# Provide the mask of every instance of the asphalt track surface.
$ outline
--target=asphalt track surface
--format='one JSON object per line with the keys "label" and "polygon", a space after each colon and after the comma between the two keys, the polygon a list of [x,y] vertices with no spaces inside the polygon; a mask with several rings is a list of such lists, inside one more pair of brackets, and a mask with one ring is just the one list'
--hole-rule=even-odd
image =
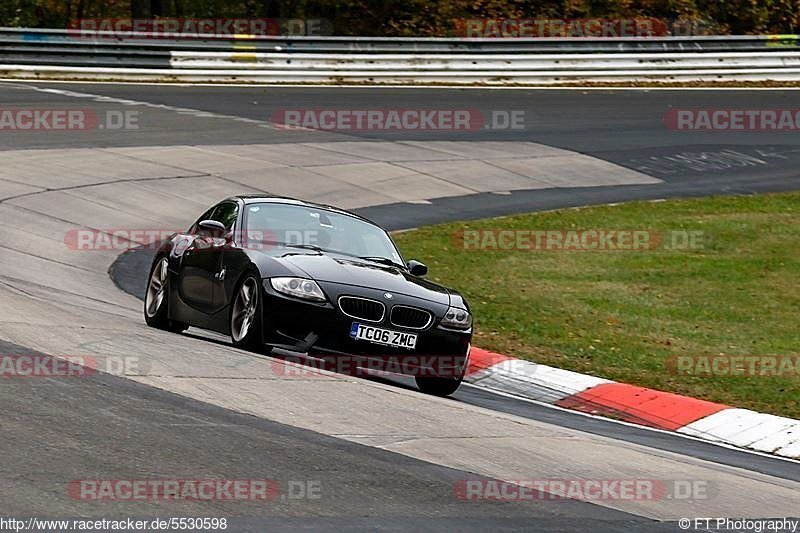
{"label": "asphalt track surface", "polygon": [[[97,374],[86,378],[6,379],[0,385],[4,405],[0,513],[9,516],[228,516],[235,530],[256,531],[302,527],[318,529],[385,529],[677,531],[676,518],[700,516],[779,517],[797,515],[799,465],[570,413],[465,387],[451,400],[429,399],[402,383],[324,376],[293,379],[282,372],[280,360],[240,352],[199,331],[178,337],[148,330],[141,323],[138,293],[148,254],[86,253],[64,250],[63,231],[76,227],[182,227],[223,192],[283,191],[289,180],[277,179],[259,187],[250,166],[233,177],[224,170],[190,168],[187,148],[216,156],[269,153],[269,144],[286,154],[293,143],[326,153],[313,167],[316,176],[337,176],[338,165],[363,165],[386,171],[364,155],[389,150],[387,160],[417,174],[402,174],[401,180],[427,178],[444,192],[421,198],[384,194],[391,181],[357,183],[326,193],[329,203],[343,203],[395,230],[441,221],[632,199],[761,192],[798,189],[800,142],[789,132],[676,132],[664,127],[663,116],[671,108],[800,109],[800,93],[791,91],[565,91],[426,89],[197,87],[9,83],[0,86],[2,108],[140,109],[140,128],[121,132],[0,132],[0,222],[4,229],[0,250],[0,354],[88,354],[139,356],[147,371],[133,375]],[[453,497],[453,482],[487,476],[508,479],[574,479],[647,478],[704,480],[715,488],[711,500],[691,502],[463,502]],[[268,127],[274,109],[347,108],[525,110],[524,130],[460,132],[287,132]],[[170,478],[270,478],[287,487],[291,481],[312,480],[322,485],[322,498],[268,502],[86,502],[68,497],[65,486],[76,479],[165,479]],[[467,145],[492,165],[501,165],[508,188],[459,182],[419,154],[407,155],[409,146],[457,153]],[[147,183],[136,183],[137,167],[121,170],[119,154],[132,158],[173,147],[167,162],[174,173],[147,166]],[[263,173],[305,171],[304,162],[266,161]],[[556,181],[575,162],[597,181],[580,185],[582,176]],[[538,159],[496,155],[502,145],[534,150]],[[561,168],[529,176],[526,169],[557,157]],[[547,182],[526,190],[505,173]],[[324,182],[312,182],[306,196],[311,199]],[[119,287],[113,284],[106,271],[113,265]],[[459,153],[447,166],[474,157]],[[609,185],[608,175],[626,178]],[[114,155],[97,163],[92,157]],[[150,225],[135,226],[138,217]]]}

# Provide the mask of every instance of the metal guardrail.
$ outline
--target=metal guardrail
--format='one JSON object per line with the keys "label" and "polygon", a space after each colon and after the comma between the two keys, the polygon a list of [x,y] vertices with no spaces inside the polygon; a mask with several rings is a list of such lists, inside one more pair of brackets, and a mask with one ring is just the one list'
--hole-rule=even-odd
{"label": "metal guardrail", "polygon": [[122,37],[113,33],[82,35],[76,31],[0,28],[0,76],[8,78],[61,79],[115,79],[137,81],[281,82],[480,83],[557,83],[587,81],[666,81],[762,80],[800,81],[800,35],[621,38],[459,38],[274,37],[201,35],[196,38],[153,38],[147,34],[132,33]]}

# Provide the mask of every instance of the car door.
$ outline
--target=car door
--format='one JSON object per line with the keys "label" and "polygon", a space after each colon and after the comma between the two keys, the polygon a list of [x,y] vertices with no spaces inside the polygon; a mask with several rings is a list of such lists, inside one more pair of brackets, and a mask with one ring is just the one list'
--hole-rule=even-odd
{"label": "car door", "polygon": [[226,225],[231,215],[238,212],[237,203],[227,201],[219,204],[200,218],[190,231],[191,235],[191,241],[183,253],[178,275],[181,297],[186,304],[204,313],[210,313],[214,311],[213,281],[219,276],[222,250],[225,243],[224,238],[210,234],[198,226],[201,220],[213,220]]}
{"label": "car door", "polygon": [[[216,247],[213,251],[216,270],[211,277],[211,312],[215,314],[227,305],[226,282],[228,276],[236,277],[237,272],[228,272],[231,268],[231,259],[240,251],[237,236],[241,234],[236,227],[239,216],[239,206],[235,203],[226,203],[221,205],[220,211],[215,212],[215,219],[225,226],[227,238],[222,246]],[[232,270],[239,271],[235,265]]]}

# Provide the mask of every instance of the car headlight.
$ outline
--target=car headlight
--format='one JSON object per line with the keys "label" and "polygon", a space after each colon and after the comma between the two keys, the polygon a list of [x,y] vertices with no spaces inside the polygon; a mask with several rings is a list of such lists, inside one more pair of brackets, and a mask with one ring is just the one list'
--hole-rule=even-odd
{"label": "car headlight", "polygon": [[320,286],[313,280],[303,278],[287,277],[270,278],[270,283],[273,289],[281,293],[298,298],[313,301],[326,301],[326,298]]}
{"label": "car headlight", "polygon": [[449,307],[444,317],[441,321],[440,324],[448,328],[466,330],[472,327],[472,317],[470,313],[464,309],[453,307]]}

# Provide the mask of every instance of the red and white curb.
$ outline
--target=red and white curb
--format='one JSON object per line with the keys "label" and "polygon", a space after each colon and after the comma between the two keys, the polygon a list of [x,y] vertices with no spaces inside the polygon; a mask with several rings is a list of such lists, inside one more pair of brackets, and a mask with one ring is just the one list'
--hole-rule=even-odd
{"label": "red and white curb", "polygon": [[574,410],[668,431],[673,431],[711,441],[800,460],[800,420],[781,417],[660,391],[617,382],[509,357],[473,347],[470,354],[470,364],[465,381],[477,386]]}

